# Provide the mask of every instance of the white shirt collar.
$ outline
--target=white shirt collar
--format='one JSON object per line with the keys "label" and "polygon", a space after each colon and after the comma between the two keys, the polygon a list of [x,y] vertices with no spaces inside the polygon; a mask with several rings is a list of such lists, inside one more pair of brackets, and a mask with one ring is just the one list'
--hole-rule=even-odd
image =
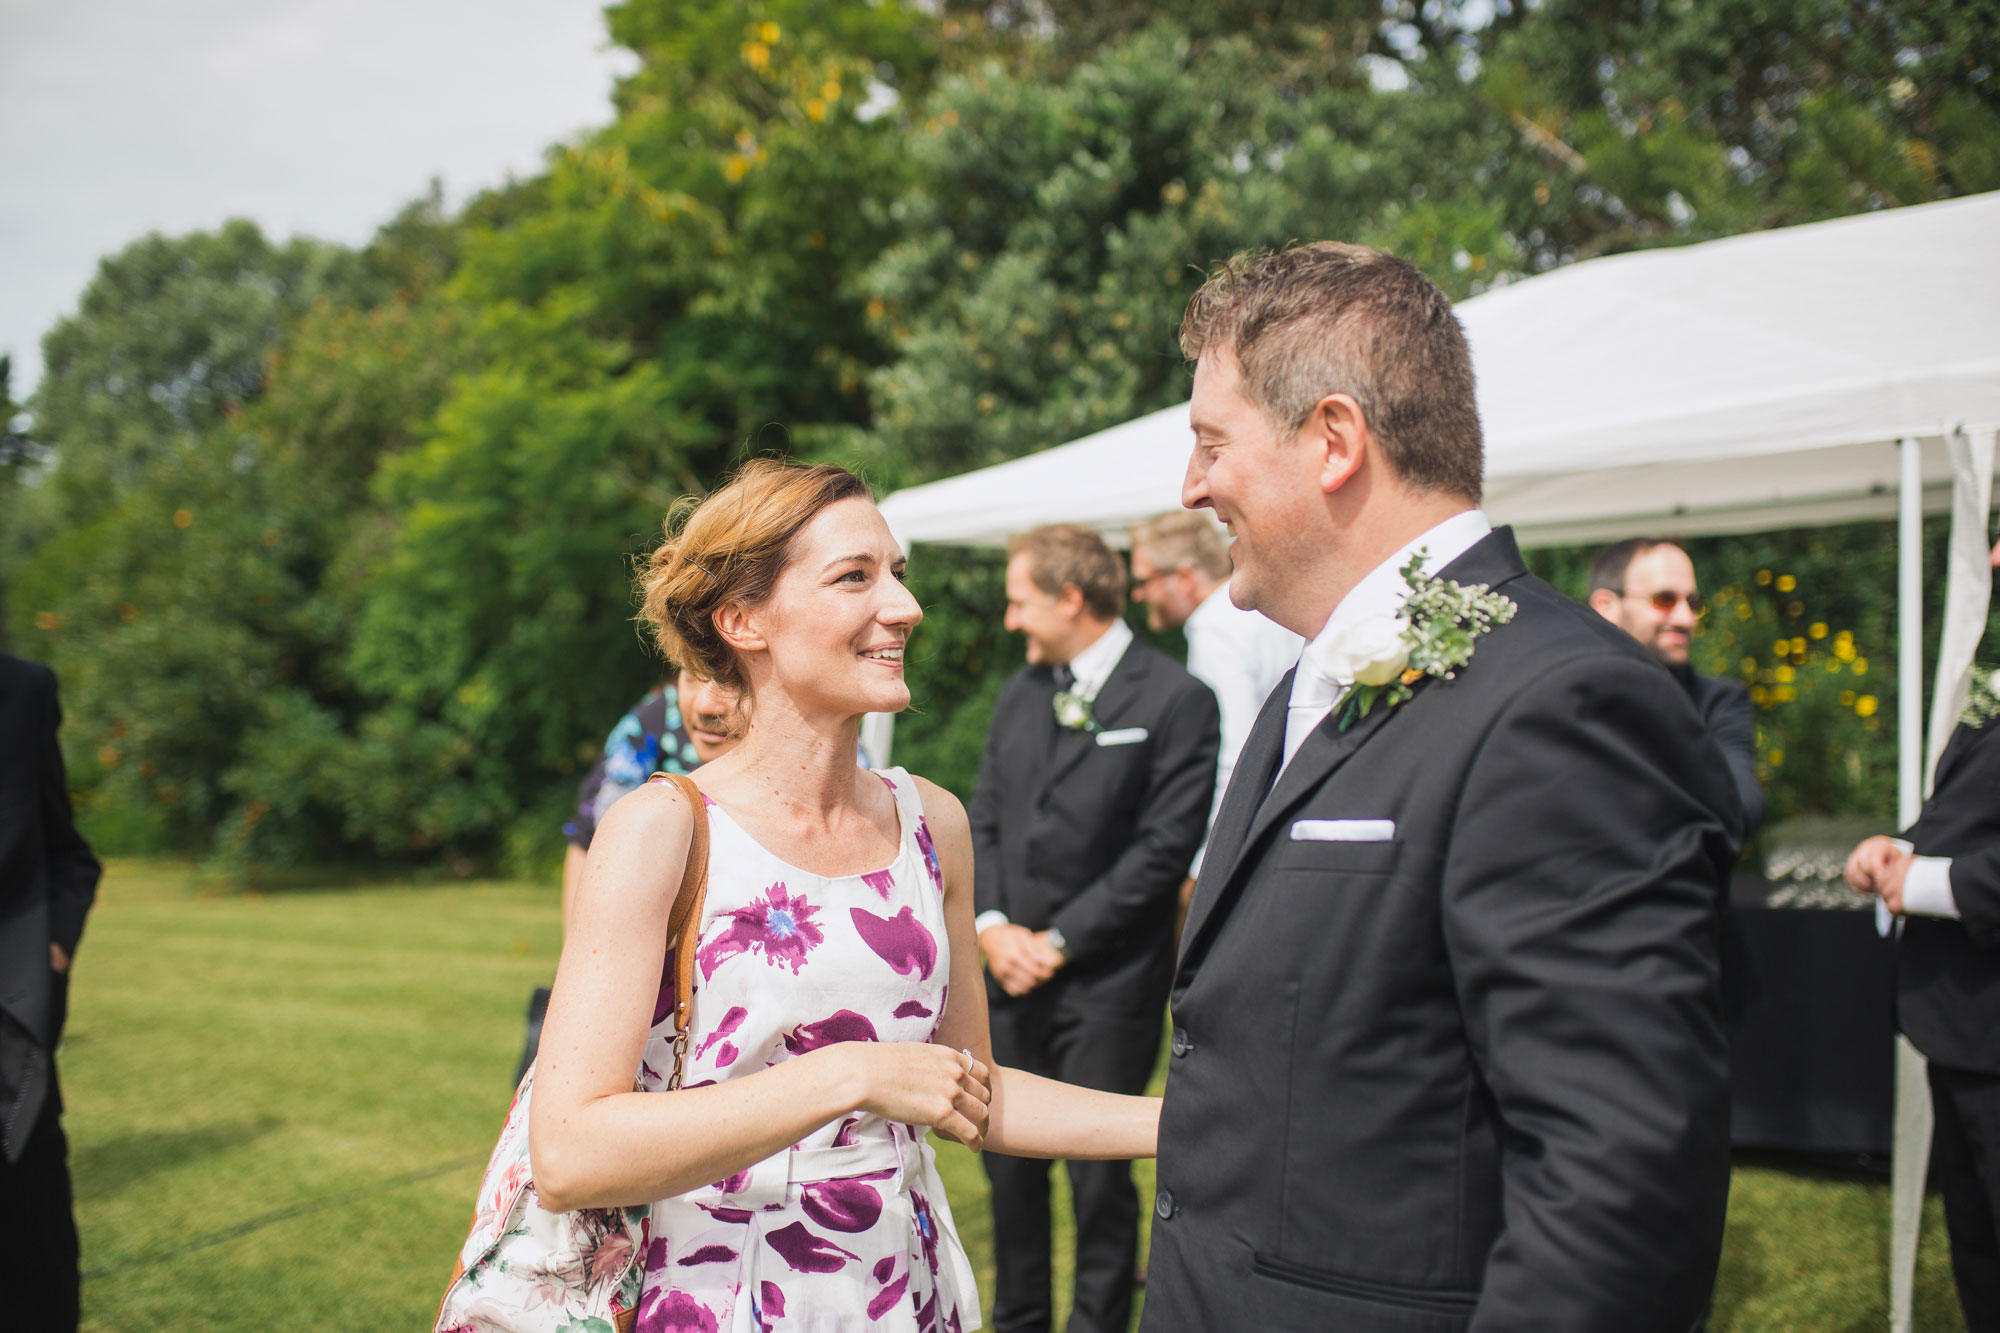
{"label": "white shirt collar", "polygon": [[[1446,519],[1397,550],[1349,590],[1304,652],[1309,657],[1315,648],[1328,644],[1347,627],[1376,616],[1395,615],[1407,592],[1400,571],[1414,553],[1423,550],[1422,571],[1432,576],[1470,549],[1493,530],[1484,512],[1474,507]],[[1296,703],[1301,697],[1301,685],[1307,674],[1303,666],[1294,678],[1291,698]]]}
{"label": "white shirt collar", "polygon": [[1134,639],[1133,631],[1121,618],[1113,620],[1105,632],[1091,644],[1077,653],[1067,665],[1072,673],[1072,691],[1093,700],[1117,666]]}

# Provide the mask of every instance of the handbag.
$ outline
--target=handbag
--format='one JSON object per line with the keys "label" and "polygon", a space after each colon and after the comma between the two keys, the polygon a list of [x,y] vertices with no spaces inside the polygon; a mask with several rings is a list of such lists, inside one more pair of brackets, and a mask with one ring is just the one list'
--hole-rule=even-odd
{"label": "handbag", "polygon": [[[643,1258],[650,1233],[650,1204],[556,1212],[543,1208],[532,1185],[528,1127],[535,1069],[531,1063],[521,1080],[479,1187],[472,1224],[435,1320],[435,1333],[632,1333],[643,1280]],[[683,775],[654,774],[677,785],[696,813],[685,874],[668,923],[669,950],[663,965],[674,986],[674,1065],[666,1088],[680,1087],[689,1037],[695,959],[707,886],[709,831],[704,798],[693,782]]]}

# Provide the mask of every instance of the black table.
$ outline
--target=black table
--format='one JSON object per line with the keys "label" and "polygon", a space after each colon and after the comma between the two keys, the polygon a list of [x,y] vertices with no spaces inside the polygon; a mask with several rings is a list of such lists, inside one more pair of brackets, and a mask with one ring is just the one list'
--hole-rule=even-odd
{"label": "black table", "polygon": [[1894,1042],[1894,944],[1878,934],[1873,911],[1768,906],[1775,885],[1756,875],[1738,874],[1723,925],[1725,1012],[1731,1044],[1732,1080],[1731,1136],[1734,1146],[1818,1153],[1888,1155],[1892,1139]]}

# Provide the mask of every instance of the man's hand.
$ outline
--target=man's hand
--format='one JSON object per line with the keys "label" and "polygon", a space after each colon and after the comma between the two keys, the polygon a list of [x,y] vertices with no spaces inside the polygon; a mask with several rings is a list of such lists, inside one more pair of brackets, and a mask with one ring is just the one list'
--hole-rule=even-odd
{"label": "man's hand", "polygon": [[1915,855],[1897,840],[1884,835],[1877,835],[1861,842],[1850,855],[1844,869],[1844,877],[1849,886],[1858,892],[1879,897],[1890,912],[1900,915],[1903,911],[1903,893],[1906,874]]}
{"label": "man's hand", "polygon": [[1051,978],[1063,960],[1042,936],[1021,926],[1009,923],[993,925],[979,935],[979,943],[988,968],[1005,992],[1011,996],[1025,995]]}
{"label": "man's hand", "polygon": [[50,964],[52,971],[59,974],[68,972],[70,964],[70,957],[61,946],[52,941],[49,946],[50,952]]}

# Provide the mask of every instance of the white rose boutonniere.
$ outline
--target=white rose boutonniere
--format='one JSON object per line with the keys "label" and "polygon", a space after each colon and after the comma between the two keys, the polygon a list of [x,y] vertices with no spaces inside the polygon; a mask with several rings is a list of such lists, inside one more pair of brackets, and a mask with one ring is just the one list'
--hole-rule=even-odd
{"label": "white rose boutonniere", "polygon": [[1052,701],[1054,714],[1059,726],[1071,730],[1094,732],[1100,729],[1094,717],[1094,699],[1080,691],[1073,690],[1056,693]]}
{"label": "white rose boutonniere", "polygon": [[1981,667],[1972,670],[1969,697],[1960,721],[1969,726],[1982,727],[2000,717],[2000,670]]}
{"label": "white rose boutonniere", "polygon": [[1408,665],[1410,653],[1409,622],[1400,616],[1381,616],[1352,626],[1334,642],[1317,654],[1318,664],[1325,675],[1334,680],[1350,680],[1361,686],[1383,686],[1398,678]]}
{"label": "white rose boutonniere", "polygon": [[1427,678],[1451,678],[1472,659],[1476,640],[1496,625],[1510,622],[1518,608],[1510,598],[1492,592],[1486,585],[1462,585],[1422,573],[1423,552],[1416,553],[1400,572],[1409,589],[1399,615],[1357,625],[1338,646],[1321,657],[1330,677],[1354,681],[1340,712],[1336,728],[1343,732],[1381,703],[1391,707],[1412,697],[1415,687]]}

